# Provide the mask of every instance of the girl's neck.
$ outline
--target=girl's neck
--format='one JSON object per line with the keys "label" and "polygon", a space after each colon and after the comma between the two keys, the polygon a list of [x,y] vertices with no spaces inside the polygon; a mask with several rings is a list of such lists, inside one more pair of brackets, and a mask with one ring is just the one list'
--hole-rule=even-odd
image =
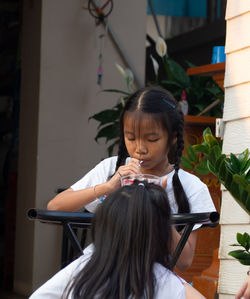
{"label": "girl's neck", "polygon": [[167,165],[166,165],[160,169],[146,169],[142,168],[141,172],[144,174],[149,174],[159,176],[161,177],[166,175],[173,171],[174,169],[174,165],[167,163]]}

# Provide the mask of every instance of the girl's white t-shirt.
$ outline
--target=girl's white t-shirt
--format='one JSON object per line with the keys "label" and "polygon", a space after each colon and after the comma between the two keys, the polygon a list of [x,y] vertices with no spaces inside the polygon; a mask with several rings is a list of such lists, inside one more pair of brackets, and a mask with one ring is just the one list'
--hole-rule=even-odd
{"label": "girl's white t-shirt", "polygon": [[[28,299],[57,299],[62,298],[63,293],[69,282],[77,276],[79,272],[86,264],[91,256],[91,253],[87,254],[86,253],[80,257],[57,273],[49,280],[34,292]],[[165,298],[186,299],[186,293],[184,283],[186,283],[185,281],[175,274],[161,265],[156,263],[154,266],[154,274],[156,279],[155,294],[154,298],[157,299],[167,299]],[[72,297],[70,294],[67,298],[71,299]]]}
{"label": "girl's white t-shirt", "polygon": [[[181,183],[189,201],[190,207],[190,213],[200,213],[211,212],[216,210],[209,192],[207,185],[202,182],[198,177],[185,171],[180,169],[178,173]],[[117,156],[116,156],[105,159],[98,164],[81,179],[70,187],[75,191],[84,189],[89,187],[93,187],[98,184],[101,184],[107,181],[114,174],[117,160]],[[174,214],[178,213],[178,207],[175,200],[172,179],[173,179],[174,171],[173,171],[167,175],[167,185],[166,190],[169,200],[172,213]],[[101,199],[97,199],[83,207],[90,212],[94,212],[97,206],[97,205],[101,203]],[[126,158],[126,164],[129,162],[130,158]],[[199,225],[194,227],[195,228],[199,227]]]}

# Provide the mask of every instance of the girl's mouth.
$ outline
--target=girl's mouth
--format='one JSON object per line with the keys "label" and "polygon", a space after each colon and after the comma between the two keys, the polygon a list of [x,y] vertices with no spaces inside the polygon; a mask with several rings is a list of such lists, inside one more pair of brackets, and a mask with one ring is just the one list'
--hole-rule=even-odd
{"label": "girl's mouth", "polygon": [[140,160],[140,162],[139,162],[141,166],[143,166],[150,160]]}

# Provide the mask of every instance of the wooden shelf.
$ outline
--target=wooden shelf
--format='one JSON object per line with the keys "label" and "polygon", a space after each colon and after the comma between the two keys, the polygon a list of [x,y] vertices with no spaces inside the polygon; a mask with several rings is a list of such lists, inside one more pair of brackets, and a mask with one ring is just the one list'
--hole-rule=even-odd
{"label": "wooden shelf", "polygon": [[211,64],[199,66],[198,67],[188,68],[187,70],[187,74],[190,75],[196,75],[211,76],[217,73],[224,73],[225,71],[225,62],[220,63],[212,64]]}
{"label": "wooden shelf", "polygon": [[210,76],[212,76],[212,77],[217,84],[223,89],[224,89],[224,82],[225,66],[225,62],[221,62],[223,63],[220,63],[204,65],[187,69],[187,74],[190,75]]}
{"label": "wooden shelf", "polygon": [[201,116],[185,115],[184,117],[185,125],[187,126],[191,125],[192,126],[197,126],[195,125],[202,126],[210,126],[215,127],[216,118],[215,117],[205,116]]}

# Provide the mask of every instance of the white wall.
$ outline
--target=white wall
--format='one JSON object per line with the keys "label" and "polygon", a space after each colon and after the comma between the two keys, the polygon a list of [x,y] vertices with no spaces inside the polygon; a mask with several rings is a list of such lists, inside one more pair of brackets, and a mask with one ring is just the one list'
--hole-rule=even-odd
{"label": "white wall", "polygon": [[[228,0],[227,5],[226,18],[227,22],[226,43],[226,65],[225,80],[224,84],[225,88],[225,102],[223,118],[225,122],[225,128],[223,144],[223,152],[227,154],[232,153],[238,154],[247,148],[250,148],[250,104],[249,100],[250,88],[250,76],[249,72],[250,66],[250,40],[249,36],[250,20],[250,2],[247,0]],[[219,286],[218,291],[221,299],[235,298],[235,294],[238,292],[243,282],[246,278],[246,274],[248,267],[242,265],[236,260],[228,256],[228,252],[234,249],[230,245],[236,242],[236,232],[242,233],[250,231],[250,218],[248,214],[242,210],[227,191],[223,188],[222,199],[221,217],[220,221],[221,225],[221,234],[219,255],[220,259],[220,263]]]}
{"label": "white wall", "polygon": [[[33,207],[45,209],[47,203],[55,194],[55,190],[59,187],[68,187],[77,180],[103,158],[107,156],[105,144],[98,145],[94,140],[96,134],[97,124],[94,120],[88,122],[89,116],[115,104],[117,96],[113,94],[100,93],[97,85],[98,49],[96,45],[96,36],[101,27],[97,28],[93,19],[86,10],[82,9],[85,1],[77,0],[57,0],[31,1],[25,0],[23,6],[22,86],[21,98],[19,169],[16,245],[15,276],[15,289],[18,293],[27,294],[36,288],[59,269],[61,251],[61,232],[59,228],[27,220],[26,213],[29,208]],[[137,74],[140,81],[144,82],[145,57],[146,1],[118,0],[114,2],[114,9],[109,18],[109,23]],[[103,51],[104,63],[103,88],[125,89],[125,84],[115,66],[115,62],[123,63],[110,39],[107,36]]]}

